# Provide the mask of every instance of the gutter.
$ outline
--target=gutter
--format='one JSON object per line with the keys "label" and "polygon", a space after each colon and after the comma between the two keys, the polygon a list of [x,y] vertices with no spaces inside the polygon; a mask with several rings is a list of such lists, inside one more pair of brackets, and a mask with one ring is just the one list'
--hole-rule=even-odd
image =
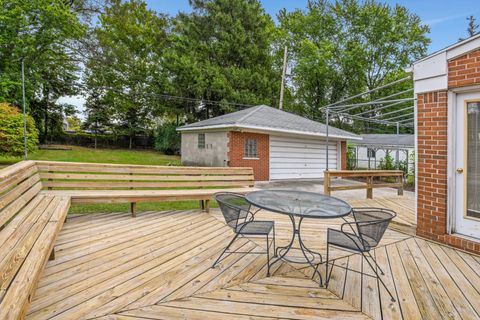
{"label": "gutter", "polygon": [[[227,129],[235,129],[239,130],[244,129],[257,130],[267,132],[284,133],[288,133],[300,135],[319,137],[326,137],[326,133],[317,133],[297,130],[293,130],[277,129],[269,127],[254,126],[242,125],[227,125],[224,124],[220,125],[213,125],[209,126],[197,127],[177,128],[176,130],[181,132],[186,131],[200,131],[204,130]],[[359,136],[354,135],[350,136],[337,135],[333,134],[329,134],[329,137],[332,138],[350,140],[358,140],[360,141],[364,139]]]}

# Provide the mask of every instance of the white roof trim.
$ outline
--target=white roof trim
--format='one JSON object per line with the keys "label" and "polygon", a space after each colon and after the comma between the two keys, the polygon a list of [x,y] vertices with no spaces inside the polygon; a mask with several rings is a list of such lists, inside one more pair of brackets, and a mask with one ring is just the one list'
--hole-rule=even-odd
{"label": "white roof trim", "polygon": [[[177,131],[197,131],[217,129],[247,129],[263,131],[268,132],[283,133],[287,133],[301,135],[321,137],[326,137],[326,134],[323,133],[309,132],[297,130],[281,129],[272,128],[268,127],[255,126],[243,125],[233,125],[224,124],[220,125],[215,125],[199,127],[183,128],[178,128]],[[330,138],[338,139],[357,140],[363,140],[363,138],[359,136],[346,136],[330,134],[329,135]]]}
{"label": "white roof trim", "polygon": [[476,35],[431,54],[413,63],[411,70],[412,70],[414,83],[414,94],[443,90],[448,90],[448,61],[467,54],[480,48],[480,34]]}
{"label": "white roof trim", "polygon": [[[457,47],[460,47],[476,40],[480,40],[480,33],[461,41],[453,44],[447,47],[437,51],[421,59],[414,62],[413,65],[429,59],[437,55],[445,52],[449,52],[447,55],[447,59],[449,60],[458,56],[460,56],[469,52],[475,49],[476,48],[470,48],[473,46],[465,46],[465,48],[460,49],[460,48]],[[458,49],[450,53],[449,51],[451,51],[456,48],[458,48]]]}

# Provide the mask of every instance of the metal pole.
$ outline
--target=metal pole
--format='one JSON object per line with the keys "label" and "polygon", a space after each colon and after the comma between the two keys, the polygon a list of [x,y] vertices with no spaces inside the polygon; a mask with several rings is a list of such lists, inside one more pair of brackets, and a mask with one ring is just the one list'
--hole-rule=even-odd
{"label": "metal pole", "polygon": [[329,132],[329,110],[327,107],[326,112],[326,171],[330,170],[329,169]]}
{"label": "metal pole", "polygon": [[[330,107],[331,109],[335,109],[351,107],[354,108],[362,106],[366,106],[378,104],[381,104],[399,102],[413,101],[416,99],[414,98],[404,98],[400,99],[384,100],[379,99],[367,102],[357,103],[354,104],[340,105]],[[340,111],[344,111],[346,110],[342,110]]]}
{"label": "metal pole", "polygon": [[397,141],[396,152],[396,159],[397,169],[400,169],[399,162],[399,126],[400,126],[399,122],[396,123],[397,131],[397,136],[396,143]]}
{"label": "metal pole", "polygon": [[356,158],[356,164],[355,169],[357,169],[358,171],[359,161],[359,157],[358,150],[359,148],[357,144],[356,147],[356,152],[355,150]]}
{"label": "metal pole", "polygon": [[355,98],[360,97],[366,94],[371,93],[390,86],[404,81],[412,78],[410,77],[412,76],[407,76],[407,77],[400,79],[373,89],[369,90],[366,91],[356,95],[352,96],[349,97],[323,107],[321,108],[325,109],[329,107],[335,106],[341,103],[349,101]]}
{"label": "metal pole", "polygon": [[281,84],[280,96],[279,105],[279,109],[282,110],[283,108],[284,89],[286,72],[287,62],[287,58],[288,50],[287,46],[285,46],[284,53],[283,66]]}
{"label": "metal pole", "polygon": [[372,150],[373,150],[372,148],[367,146],[367,152],[368,166],[368,170],[372,169],[371,168],[371,164],[370,157],[371,154],[369,154],[369,149]]}
{"label": "metal pole", "polygon": [[22,94],[23,114],[23,124],[24,144],[24,157],[26,161],[28,159],[27,140],[26,120],[26,109],[25,92],[25,88],[24,69],[24,59],[22,59],[21,67],[22,77]]}

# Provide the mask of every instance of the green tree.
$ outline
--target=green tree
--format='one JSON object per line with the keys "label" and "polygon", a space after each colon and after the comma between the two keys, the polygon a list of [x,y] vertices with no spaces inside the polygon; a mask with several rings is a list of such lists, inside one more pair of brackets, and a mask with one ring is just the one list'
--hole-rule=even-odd
{"label": "green tree", "polygon": [[[284,10],[279,13],[281,41],[287,42],[292,49],[293,61],[292,89],[298,102],[304,105],[304,112],[312,118],[322,119],[323,115],[318,110],[323,106],[405,76],[404,70],[413,61],[426,54],[427,47],[429,40],[426,36],[430,29],[421,23],[420,18],[400,5],[394,7],[371,0],[360,2],[353,0],[339,0],[332,3],[326,0],[309,1],[305,11],[297,10],[288,13]],[[362,97],[351,102],[368,101],[386,95],[386,90],[366,97]],[[401,86],[389,89],[397,92]],[[352,112],[364,112],[361,107]],[[406,107],[404,105],[398,105],[394,108]]]}
{"label": "green tree", "polygon": [[71,131],[80,131],[82,124],[81,120],[78,116],[74,115],[73,116],[67,117],[66,116],[66,120],[68,124],[68,130]]}
{"label": "green tree", "polygon": [[85,109],[86,118],[83,124],[83,129],[94,132],[94,146],[96,150],[97,144],[98,134],[104,133],[113,127],[112,121],[113,109],[109,104],[96,90],[89,91],[89,95],[85,105]]}
{"label": "green tree", "polygon": [[[0,154],[4,154],[16,156],[22,155],[24,152],[24,137],[23,126],[24,122],[23,115],[17,108],[5,103],[0,103]],[[32,151],[35,149],[38,143],[38,133],[33,118],[28,115],[26,123],[27,125],[27,150]]]}
{"label": "green tree", "polygon": [[172,155],[177,153],[180,151],[181,143],[181,138],[180,134],[176,129],[177,125],[174,123],[168,122],[158,126],[155,135],[155,149],[160,151],[168,155]]}
{"label": "green tree", "polygon": [[58,0],[0,0],[0,99],[20,106],[21,98],[21,61],[24,60],[25,66],[26,89],[27,105],[41,130],[42,142],[46,139],[49,128],[61,125],[65,106],[57,103],[59,97],[73,94],[77,92],[76,82],[78,77],[79,66],[72,49],[75,45],[84,35],[85,28],[66,1]]}
{"label": "green tree", "polygon": [[[166,17],[149,10],[144,2],[135,0],[123,2],[119,0],[112,0],[99,19],[99,25],[94,31],[95,38],[94,45],[95,50],[90,53],[85,78],[86,92],[88,96],[87,114],[105,117],[107,110],[111,110],[111,114],[118,127],[130,136],[130,148],[133,148],[133,138],[136,134],[149,130],[153,124],[152,119],[161,112],[162,102],[148,93],[163,92],[166,80],[162,73],[161,60],[163,51],[168,42]],[[91,112],[90,108],[97,108],[105,105],[109,107],[104,109]]]}
{"label": "green tree", "polygon": [[279,89],[280,75],[273,72],[273,62],[272,49],[275,31],[275,26],[270,16],[265,13],[258,0],[190,0],[192,13],[180,13],[174,21],[173,45],[165,57],[165,64],[171,80],[171,91],[176,95],[199,99],[224,102],[219,104],[206,102],[201,105],[197,103],[178,105],[175,113],[193,115],[196,119],[219,115],[234,109],[225,102],[232,102],[246,104],[275,104]]}
{"label": "green tree", "polygon": [[[467,17],[468,24],[467,31],[468,37],[472,37],[473,36],[479,32],[479,26],[476,22],[476,18],[472,15],[471,15]],[[461,38],[460,38],[460,40],[465,40]]]}

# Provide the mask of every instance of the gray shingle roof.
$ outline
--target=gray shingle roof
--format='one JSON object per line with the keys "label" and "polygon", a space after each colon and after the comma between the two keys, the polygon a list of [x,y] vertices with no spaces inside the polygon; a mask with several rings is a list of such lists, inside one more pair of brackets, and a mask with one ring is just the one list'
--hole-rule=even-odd
{"label": "gray shingle roof", "polygon": [[[264,105],[260,105],[236,112],[231,113],[213,118],[186,125],[177,129],[181,131],[232,127],[236,128],[257,129],[266,131],[270,131],[303,134],[307,135],[322,136],[326,136],[326,128],[325,124],[308,119],[297,115]],[[334,137],[342,137],[352,139],[361,139],[358,135],[330,126],[329,129],[329,136]]]}
{"label": "gray shingle roof", "polygon": [[365,145],[378,146],[396,146],[398,141],[399,146],[404,147],[409,147],[413,148],[415,139],[413,134],[401,134],[397,136],[396,134],[363,134],[360,136],[364,139],[361,141],[352,141],[353,144]]}

